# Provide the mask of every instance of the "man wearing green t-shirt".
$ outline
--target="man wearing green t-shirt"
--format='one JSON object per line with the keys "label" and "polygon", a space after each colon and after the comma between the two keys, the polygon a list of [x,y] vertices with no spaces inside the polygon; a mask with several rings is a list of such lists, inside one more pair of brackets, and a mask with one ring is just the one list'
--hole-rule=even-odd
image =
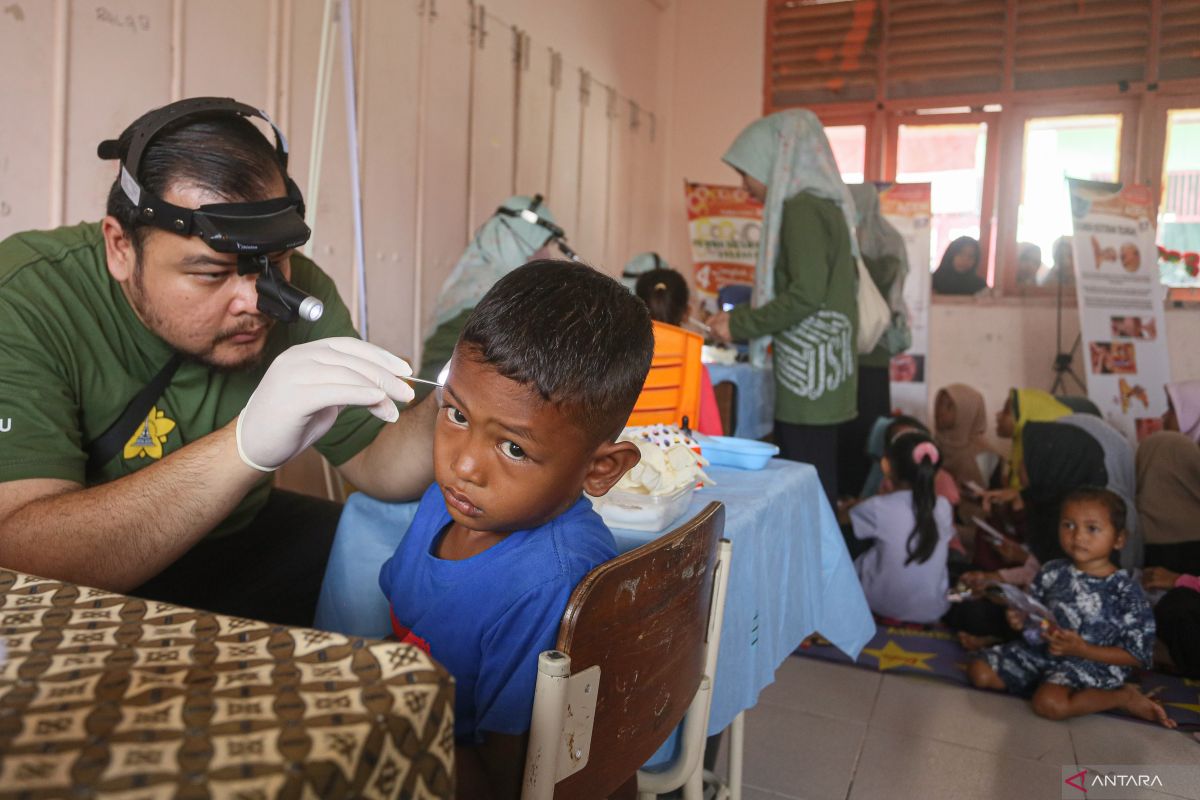
{"label": "man wearing green t-shirt", "polygon": [[[214,111],[182,117],[151,134],[129,176],[125,169],[138,121],[116,143],[122,172],[109,194],[107,214],[101,222],[13,235],[0,243],[0,566],[155,599],[282,623],[310,625],[340,506],[272,488],[270,473],[312,444],[355,486],[378,499],[414,499],[432,482],[433,400],[398,411],[414,394],[399,377],[412,374],[404,361],[358,338],[333,283],[314,263],[286,249],[268,255],[274,274],[325,305],[318,321],[277,322],[263,311],[255,274],[242,274],[237,252],[218,252],[202,234],[181,235],[152,223],[145,196],[186,217],[192,212],[285,207],[295,188],[286,175],[286,144],[279,135],[275,146],[238,113]],[[98,464],[97,441],[177,356],[180,364],[127,437],[118,429],[114,455]],[[242,233],[260,235],[251,217]]]}

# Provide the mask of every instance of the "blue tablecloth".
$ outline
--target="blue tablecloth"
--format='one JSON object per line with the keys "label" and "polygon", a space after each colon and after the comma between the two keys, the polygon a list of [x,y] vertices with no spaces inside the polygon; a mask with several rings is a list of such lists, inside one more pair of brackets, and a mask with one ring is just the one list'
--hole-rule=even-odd
{"label": "blue tablecloth", "polygon": [[[733,542],[733,556],[709,729],[714,734],[726,728],[737,714],[754,706],[761,690],[774,681],[775,670],[809,633],[817,631],[853,658],[875,633],[875,626],[832,511],[826,501],[813,466],[774,458],[763,471],[748,471],[712,466],[707,471],[718,485],[696,491],[686,514],[668,527],[672,529],[715,499],[726,503],[725,537]],[[377,584],[381,564],[392,555],[414,515],[417,503],[384,503],[357,492],[345,505],[331,553],[316,613],[315,627],[351,635],[381,637],[391,632],[387,603]],[[613,529],[619,550],[624,552],[656,538],[660,534]]]}
{"label": "blue tablecloth", "polygon": [[761,439],[773,431],[774,423],[775,390],[772,367],[756,367],[748,363],[722,364],[711,363],[707,365],[713,386],[723,382],[731,382],[735,388],[735,430],[726,434],[742,438]]}

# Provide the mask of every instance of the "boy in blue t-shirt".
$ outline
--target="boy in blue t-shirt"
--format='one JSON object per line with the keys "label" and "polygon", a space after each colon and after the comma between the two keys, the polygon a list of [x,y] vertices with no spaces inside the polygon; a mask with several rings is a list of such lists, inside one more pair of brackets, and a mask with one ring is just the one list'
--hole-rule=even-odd
{"label": "boy in blue t-shirt", "polygon": [[601,497],[640,459],[636,445],[615,441],[630,414],[648,373],[653,351],[652,325],[645,305],[613,279],[584,265],[543,259],[520,267],[497,282],[474,309],[458,341],[441,397],[434,442],[435,484],[426,492],[406,536],[381,571],[380,584],[390,603],[396,637],[423,647],[452,673],[456,681],[455,724],[460,796],[515,796],[519,794],[540,651],[554,648],[562,615],[574,587],[592,568],[616,556],[613,537],[582,492]]}

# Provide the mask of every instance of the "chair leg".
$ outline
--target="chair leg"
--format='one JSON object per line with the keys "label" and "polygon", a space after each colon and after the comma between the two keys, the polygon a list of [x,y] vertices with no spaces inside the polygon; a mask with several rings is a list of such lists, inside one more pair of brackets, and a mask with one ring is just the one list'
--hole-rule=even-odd
{"label": "chair leg", "polygon": [[696,768],[688,777],[682,787],[682,792],[683,800],[703,800],[704,796],[704,789],[703,776],[704,772],[702,764],[697,764]]}
{"label": "chair leg", "polygon": [[742,794],[744,743],[745,734],[744,727],[744,711],[735,717],[730,727],[729,781],[730,800],[741,800]]}
{"label": "chair leg", "polygon": [[608,800],[635,800],[640,797],[637,788],[638,782],[637,773],[635,773],[615,791],[611,793]]}

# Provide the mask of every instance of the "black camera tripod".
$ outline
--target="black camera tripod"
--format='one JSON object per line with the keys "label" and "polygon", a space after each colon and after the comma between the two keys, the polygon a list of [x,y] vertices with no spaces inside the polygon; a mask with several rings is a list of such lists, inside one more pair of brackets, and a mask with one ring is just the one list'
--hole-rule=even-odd
{"label": "black camera tripod", "polygon": [[1060,264],[1056,266],[1057,276],[1056,327],[1056,354],[1053,364],[1053,369],[1056,376],[1051,388],[1051,394],[1060,395],[1066,388],[1066,376],[1072,378],[1081,391],[1086,395],[1086,388],[1085,384],[1073,367],[1073,360],[1081,345],[1082,327],[1082,319],[1080,319],[1081,330],[1077,335],[1069,351],[1063,351],[1062,327],[1064,278],[1064,265]]}

